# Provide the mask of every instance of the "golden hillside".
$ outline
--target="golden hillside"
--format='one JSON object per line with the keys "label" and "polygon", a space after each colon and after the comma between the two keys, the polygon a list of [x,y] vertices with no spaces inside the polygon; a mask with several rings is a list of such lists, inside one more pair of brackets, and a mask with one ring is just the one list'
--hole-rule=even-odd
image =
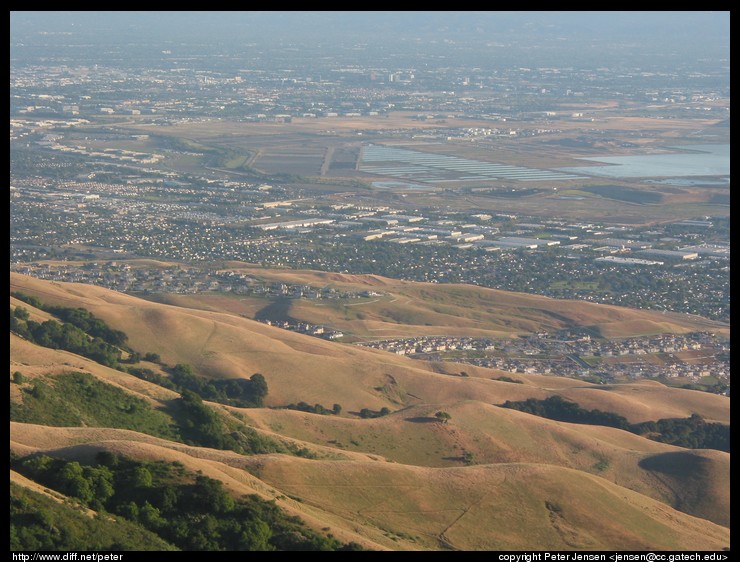
{"label": "golden hillside", "polygon": [[[684,333],[697,330],[708,330],[729,335],[729,325],[686,315],[631,309],[582,301],[564,301],[541,296],[458,284],[436,284],[396,280],[374,275],[354,275],[305,270],[264,269],[230,262],[227,270],[242,273],[263,281],[310,285],[317,288],[330,287],[340,291],[373,291],[379,295],[351,301],[317,301],[305,299],[292,299],[284,303],[284,314],[298,321],[328,325],[358,337],[373,339],[427,335],[462,335],[484,337],[507,337],[543,330],[552,331],[577,327],[590,329],[606,337],[625,337],[661,333]],[[166,302],[217,311],[230,311],[254,318],[265,305],[265,300],[231,295],[202,294],[198,295],[165,295]]]}
{"label": "golden hillside", "polygon": [[23,424],[11,424],[11,447],[35,441],[37,449],[66,459],[91,460],[99,450],[113,451],[135,458],[154,458],[178,462],[221,481],[236,494],[255,493],[274,500],[283,508],[319,525],[330,525],[333,533],[375,548],[486,550],[537,549],[606,549],[611,550],[690,549],[715,550],[729,544],[729,529],[676,511],[665,504],[583,472],[541,463],[504,463],[458,468],[429,468],[375,461],[319,461],[271,455],[245,457],[228,452],[183,446],[119,430],[48,428]]}
{"label": "golden hillside", "polygon": [[[205,310],[158,303],[88,285],[54,283],[11,274],[11,290],[36,296],[46,303],[85,308],[128,336],[129,347],[141,353],[156,352],[165,364],[189,363],[201,377],[246,378],[259,371],[270,388],[264,408],[236,408],[207,402],[208,407],[267,438],[305,450],[312,458],[277,454],[245,454],[191,445],[131,430],[102,427],[52,427],[11,421],[11,450],[22,455],[40,451],[66,458],[89,459],[103,449],[139,458],[176,460],[221,481],[235,494],[258,493],[318,529],[329,529],[335,537],[374,549],[428,550],[576,549],[643,550],[720,549],[729,545],[729,453],[712,450],[695,450],[664,444],[613,428],[559,422],[500,407],[503,402],[560,395],[588,408],[617,413],[634,422],[699,414],[707,420],[729,423],[729,397],[669,387],[653,381],[604,386],[566,378],[518,374],[521,385],[496,380],[502,372],[470,366],[469,377],[458,377],[453,365],[419,361],[277,329],[225,310]],[[178,393],[68,352],[43,348],[11,334],[10,372],[22,371],[27,382],[11,384],[11,401],[22,405],[26,390],[37,380],[54,385],[55,378],[68,371],[87,373],[163,411],[177,399]],[[303,401],[309,404],[342,404],[341,415],[321,415],[275,408]],[[376,419],[360,419],[359,410],[387,407],[392,413]],[[34,319],[43,320],[49,315],[24,304]],[[449,424],[434,418],[437,411],[450,413]],[[164,376],[167,371],[157,364],[146,364]],[[11,297],[11,309],[20,303]]]}

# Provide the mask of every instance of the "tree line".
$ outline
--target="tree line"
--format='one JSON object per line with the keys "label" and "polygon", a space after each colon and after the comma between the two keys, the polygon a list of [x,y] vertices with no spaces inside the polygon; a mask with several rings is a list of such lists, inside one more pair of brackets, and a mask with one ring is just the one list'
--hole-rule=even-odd
{"label": "tree line", "polygon": [[697,449],[702,448],[715,449],[730,452],[730,429],[728,425],[706,422],[699,414],[693,414],[688,418],[669,418],[632,424],[624,417],[618,414],[597,409],[587,410],[573,402],[555,395],[542,400],[532,398],[522,401],[507,401],[501,406],[555,420],[581,424],[600,425],[621,429],[657,441],[683,447]]}
{"label": "tree line", "polygon": [[111,328],[102,320],[96,317],[89,311],[80,307],[76,308],[53,305],[48,305],[44,303],[36,297],[25,294],[21,292],[10,292],[12,296],[38,309],[49,313],[59,318],[62,322],[71,324],[94,338],[97,337],[111,345],[122,347],[126,345],[128,338],[124,332]]}
{"label": "tree line", "polygon": [[187,364],[178,364],[170,370],[172,382],[176,390],[188,390],[194,392],[204,399],[239,407],[261,407],[268,392],[267,382],[261,373],[255,373],[248,379],[205,379],[196,375],[191,366]]}
{"label": "tree line", "polygon": [[82,329],[69,322],[60,323],[51,319],[40,323],[30,319],[28,311],[20,306],[10,310],[10,331],[27,340],[40,346],[72,352],[109,367],[116,367],[121,360],[122,352],[120,348],[98,336],[92,336]]}
{"label": "tree line", "polygon": [[[254,494],[237,499],[227,492],[221,482],[203,475],[188,472],[181,463],[135,460],[104,451],[99,453],[92,464],[53,458],[45,455],[34,455],[18,459],[11,458],[11,467],[34,481],[77,500],[81,505],[136,525],[155,535],[165,544],[189,551],[310,551],[363,550],[357,543],[344,544],[330,535],[324,536],[308,528],[300,518],[286,515],[273,501],[267,501]],[[11,550],[37,549],[39,545],[51,550],[63,545],[67,529],[48,524],[53,515],[45,512],[42,518],[29,516],[11,502]]]}

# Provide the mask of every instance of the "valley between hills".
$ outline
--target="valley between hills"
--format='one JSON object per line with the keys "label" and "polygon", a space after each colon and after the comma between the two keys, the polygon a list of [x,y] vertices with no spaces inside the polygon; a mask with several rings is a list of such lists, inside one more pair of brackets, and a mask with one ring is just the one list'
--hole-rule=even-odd
{"label": "valley between hills", "polygon": [[[90,285],[53,282],[11,273],[10,398],[11,498],[33,493],[52,519],[71,506],[87,520],[105,525],[120,546],[122,532],[156,549],[183,548],[163,531],[165,507],[152,495],[147,514],[140,505],[136,516],[99,517],[110,505],[85,502],[79,488],[53,489],[48,480],[53,461],[29,461],[35,456],[81,466],[83,478],[124,462],[176,463],[181,485],[214,481],[227,497],[265,500],[287,516],[297,517],[306,531],[291,530],[317,545],[382,550],[717,550],[730,547],[730,453],[705,441],[686,442],[668,438],[659,420],[692,420],[694,430],[730,431],[730,396],[671,386],[649,379],[606,384],[536,373],[515,373],[471,365],[442,361],[422,360],[285,330],[254,320],[259,302],[201,295],[130,295]],[[683,334],[707,329],[706,323],[693,317],[540,297],[461,285],[442,286],[369,276],[252,269],[255,275],[306,283],[331,282],[348,289],[366,288],[388,296],[366,305],[359,316],[348,305],[324,306],[301,299],[291,303],[290,316],[305,322],[329,324],[358,337],[409,337],[432,334],[515,337],[545,330],[585,327],[605,338],[648,333]],[[65,310],[80,308],[118,334],[120,344],[106,349],[114,359],[63,346],[39,326],[59,321]],[[530,399],[534,405],[555,404],[586,416],[578,424],[516,408]],[[257,388],[257,374],[262,375],[260,400],[236,400],[239,391]],[[264,545],[291,534],[273,527],[263,533]],[[70,328],[57,331],[69,341],[83,338]],[[595,418],[597,411],[620,423],[610,426]],[[712,329],[729,337],[729,325],[714,324]]]}

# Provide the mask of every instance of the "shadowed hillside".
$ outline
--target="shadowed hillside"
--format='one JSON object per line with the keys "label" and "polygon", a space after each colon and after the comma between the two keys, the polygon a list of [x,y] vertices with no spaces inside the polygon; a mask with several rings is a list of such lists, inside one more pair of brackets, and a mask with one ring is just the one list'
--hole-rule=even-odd
{"label": "shadowed hillside", "polygon": [[389,279],[375,275],[355,275],[308,271],[281,270],[246,267],[242,264],[231,264],[234,271],[247,274],[262,281],[303,284],[318,288],[328,287],[340,291],[371,291],[378,294],[361,299],[318,301],[306,299],[278,299],[275,306],[265,306],[265,300],[207,294],[197,295],[165,295],[160,297],[173,304],[181,304],[186,307],[203,307],[210,310],[235,311],[252,318],[282,320],[288,319],[332,326],[347,333],[364,338],[408,337],[422,335],[458,335],[498,337],[532,333],[538,330],[553,331],[572,328],[586,328],[605,337],[623,337],[661,333],[683,333],[695,330],[710,330],[720,333],[729,333],[729,326],[684,315],[626,308],[580,301],[563,301],[540,296],[465,285],[422,283]]}
{"label": "shadowed hillside", "polygon": [[[56,445],[39,448],[48,454],[83,462],[91,459],[102,449],[132,457],[179,461],[189,468],[222,481],[234,493],[255,493],[276,499],[284,508],[326,521],[342,521],[340,528],[352,527],[361,536],[378,538],[380,543],[393,544],[388,538],[408,549],[447,548],[466,550],[540,548],[547,549],[718,549],[729,542],[729,529],[680,513],[661,503],[583,472],[544,464],[514,463],[437,469],[370,461],[319,461],[271,455],[246,457],[226,452],[186,447],[173,449],[165,442],[131,440],[134,434],[84,429],[72,433],[62,429],[50,431]],[[20,441],[34,441],[41,428],[13,427]],[[527,527],[533,534],[521,535],[521,526]]]}
{"label": "shadowed hillside", "polygon": [[[560,396],[583,407],[621,414],[632,423],[698,415],[712,422],[729,423],[729,397],[668,387],[653,381],[604,386],[558,377],[518,374],[519,385],[497,379],[504,373],[471,365],[468,377],[459,377],[455,365],[417,361],[379,351],[324,340],[268,326],[224,309],[206,310],[156,303],[89,285],[58,284],[11,274],[11,290],[36,297],[45,304],[83,308],[128,338],[122,357],[151,354],[155,359],[132,364],[151,373],[147,380],[126,371],[130,364],[106,366],[68,351],[44,347],[11,333],[10,343],[11,450],[17,458],[41,452],[57,457],[92,463],[101,450],[142,459],[173,460],[222,482],[232,495],[257,494],[343,542],[353,542],[370,549],[415,550],[589,549],[716,550],[729,546],[729,453],[711,450],[691,450],[662,443],[615,428],[560,422],[500,407],[504,402]],[[172,366],[187,364],[202,380],[246,379],[261,372],[269,389],[262,407],[244,408],[188,398],[173,382]],[[11,312],[21,305],[36,323],[53,319],[53,315],[11,297]],[[222,431],[225,439],[208,441],[213,434],[193,432],[193,414],[207,415],[209,431]],[[38,485],[16,474],[17,485],[38,491]],[[285,408],[301,403],[323,414]],[[466,289],[445,298],[453,299],[470,299]],[[363,277],[365,283],[392,283]]]}

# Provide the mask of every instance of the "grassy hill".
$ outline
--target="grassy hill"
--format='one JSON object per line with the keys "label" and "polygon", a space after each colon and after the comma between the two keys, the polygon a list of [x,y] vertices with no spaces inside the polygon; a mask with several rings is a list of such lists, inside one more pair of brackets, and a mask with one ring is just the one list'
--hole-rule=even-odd
{"label": "grassy hill", "polygon": [[[359,299],[329,300],[289,299],[282,301],[279,315],[299,321],[328,325],[356,337],[371,339],[425,335],[462,335],[484,337],[507,337],[543,330],[552,331],[577,327],[590,329],[593,333],[609,337],[623,337],[662,333],[684,333],[697,330],[710,330],[729,335],[729,326],[686,315],[631,309],[582,301],[563,301],[540,296],[458,284],[434,284],[395,280],[375,275],[358,275],[248,267],[241,264],[229,264],[228,269],[263,281],[310,285],[317,288],[329,287],[338,291],[375,292],[380,294]],[[254,319],[267,308],[265,299],[249,298],[232,295],[201,294],[197,295],[163,295],[168,303],[217,311],[231,311]]]}
{"label": "grassy hill", "polygon": [[[256,493],[276,500],[284,509],[321,522],[336,522],[331,534],[376,542],[377,546],[427,549],[450,548],[466,550],[539,548],[546,549],[718,549],[729,544],[729,529],[680,512],[656,500],[581,471],[540,463],[503,463],[454,468],[431,468],[369,460],[322,461],[286,457],[282,455],[241,456],[234,453],[188,447],[176,448],[166,442],[135,438],[129,431],[85,429],[47,429],[23,424],[11,429],[21,442],[36,441],[40,432],[47,433],[47,452],[58,457],[83,461],[92,459],[100,450],[114,451],[132,457],[176,461],[221,481],[235,494]],[[523,525],[530,533],[520,533]],[[353,536],[348,529],[358,530]]]}
{"label": "grassy hill", "polygon": [[[159,377],[170,377],[169,365],[190,364],[200,378],[243,379],[262,373],[270,389],[261,408],[241,408],[203,401],[221,430],[249,449],[216,447],[188,438],[180,392],[62,350],[45,348],[10,334],[11,451],[20,457],[39,452],[88,463],[102,450],[143,459],[175,460],[220,481],[236,496],[255,493],[304,520],[311,528],[372,549],[412,550],[559,549],[720,549],[729,546],[729,453],[675,447],[609,427],[559,422],[500,407],[504,402],[559,395],[584,407],[617,413],[634,422],[699,415],[707,420],[729,424],[729,397],[668,387],[653,381],[606,386],[558,377],[518,374],[521,384],[496,380],[503,372],[471,366],[463,378],[448,364],[421,362],[383,352],[318,339],[260,324],[225,307],[190,308],[149,301],[87,285],[53,283],[11,274],[11,290],[38,297],[44,303],[84,308],[128,336],[127,346],[140,354],[157,353],[159,362],[140,362]],[[630,311],[607,311],[600,317],[587,307],[567,320],[606,324]],[[321,415],[283,408],[299,402],[342,406],[339,415]],[[451,289],[446,306],[465,308],[469,289]],[[49,318],[48,314],[11,297],[11,311],[21,303],[38,322]],[[391,284],[391,280],[342,276],[334,282]],[[510,302],[524,326],[527,308],[512,295]],[[390,412],[374,419],[361,419],[361,409]],[[18,485],[32,491],[34,483],[15,477]],[[434,417],[439,410],[450,414],[447,424]],[[553,316],[539,308],[532,315]],[[425,295],[424,315],[432,297]],[[99,401],[114,408],[96,408]]]}
{"label": "grassy hill", "polygon": [[[255,427],[272,430],[312,443],[336,447],[344,451],[371,453],[400,464],[431,467],[458,467],[476,465],[517,463],[548,464],[584,471],[651,497],[723,525],[729,525],[728,481],[729,469],[729,454],[718,451],[689,451],[643,438],[621,430],[600,426],[586,426],[550,420],[473,401],[413,406],[378,419],[359,420],[284,410],[254,409],[243,412]],[[664,464],[652,459],[677,458],[676,471],[666,471]],[[439,423],[434,415],[441,407],[452,416],[448,424]],[[707,478],[698,475],[692,466],[701,466]],[[704,509],[711,504],[714,510],[710,513]],[[686,465],[682,472],[677,467]]]}
{"label": "grassy hill", "polygon": [[28,544],[39,550],[56,550],[55,546],[68,550],[107,550],[168,551],[177,549],[156,535],[132,523],[105,517],[96,517],[96,513],[88,512],[70,504],[69,500],[62,495],[56,496],[50,494],[19,474],[11,471],[10,496],[11,521],[10,528],[10,549],[14,551],[21,550]]}
{"label": "grassy hill", "polygon": [[349,513],[352,518],[386,528],[389,533],[411,535],[412,540],[427,548],[448,547],[465,550],[521,550],[530,548],[563,549],[644,549],[659,543],[659,548],[686,548],[693,543],[685,541],[697,524],[707,535],[692,544],[717,545],[723,541],[727,529],[682,514],[672,519],[676,512],[661,503],[579,471],[549,465],[511,463],[460,468],[435,469],[403,465],[368,463],[344,463],[329,467],[307,461],[285,462],[281,458],[254,459],[256,474],[313,504]]}

